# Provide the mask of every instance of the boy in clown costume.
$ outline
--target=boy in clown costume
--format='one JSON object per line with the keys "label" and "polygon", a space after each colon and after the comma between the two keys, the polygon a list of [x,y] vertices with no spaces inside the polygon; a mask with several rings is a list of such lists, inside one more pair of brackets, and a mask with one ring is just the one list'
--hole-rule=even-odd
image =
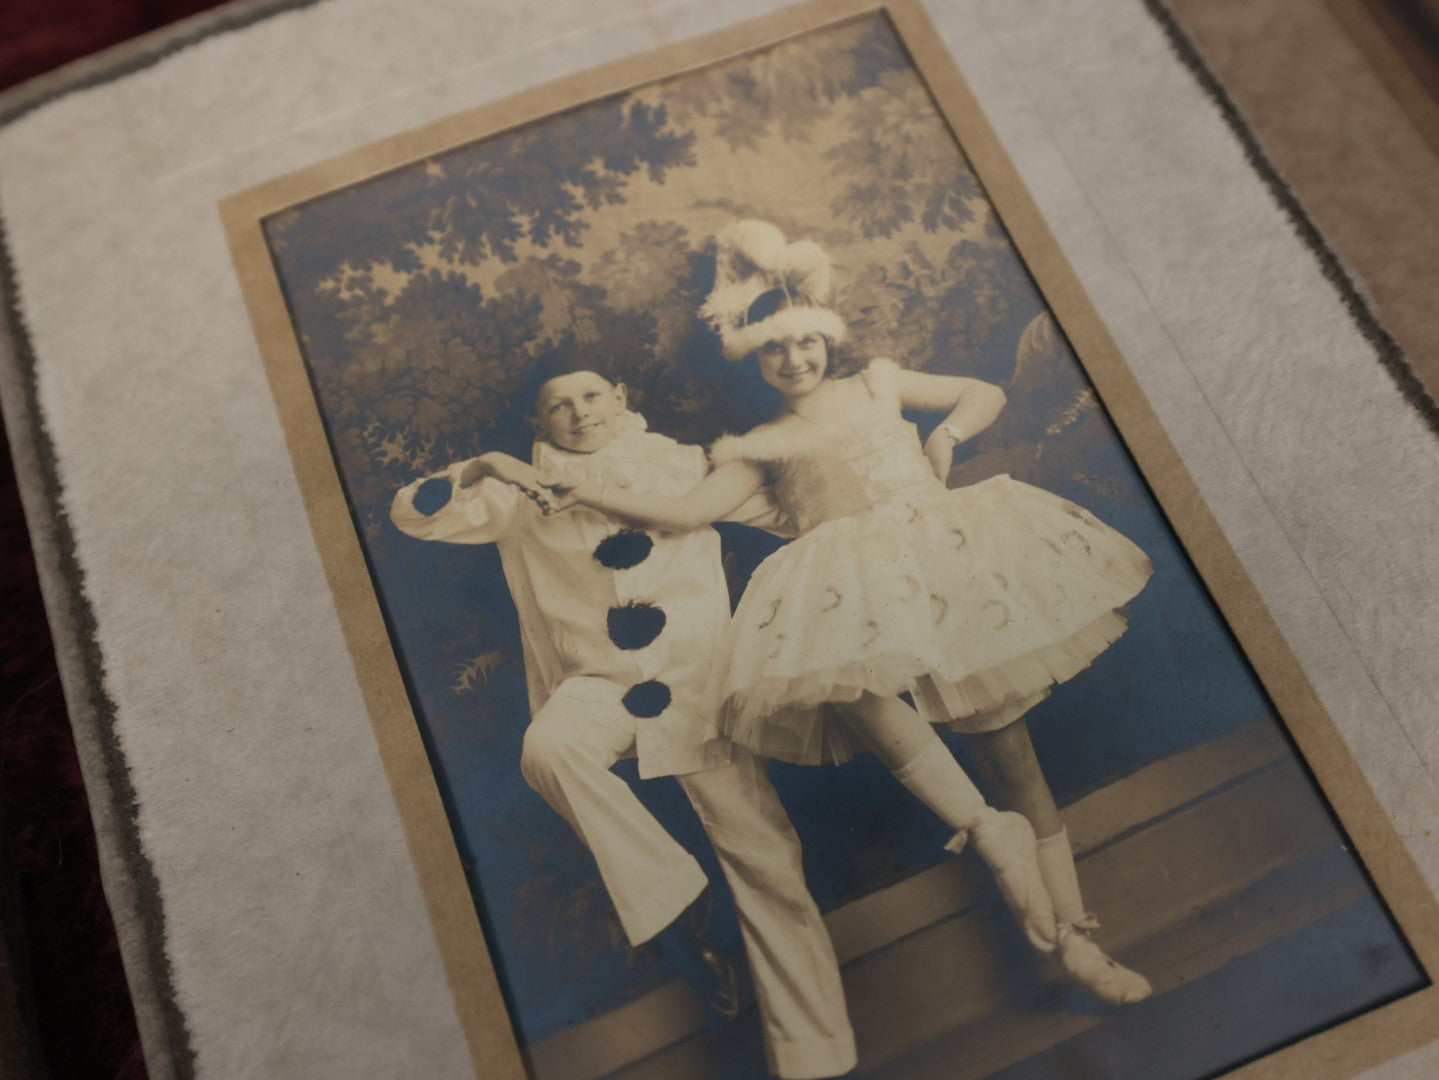
{"label": "boy in clown costume", "polygon": [[[594,509],[547,515],[548,487],[557,477],[661,496],[684,494],[709,472],[703,451],[648,431],[642,418],[628,408],[625,387],[588,368],[572,367],[544,380],[534,399],[537,439],[531,465],[504,454],[485,454],[408,485],[393,500],[391,519],[403,532],[423,540],[496,545],[519,618],[531,713],[519,765],[526,782],[568,821],[592,853],[629,941],[638,946],[666,928],[698,898],[709,883],[701,867],[650,814],[611,767],[622,758],[636,756],[641,779],[674,775],[698,813],[732,891],[757,994],[770,1070],[784,1078],[830,1077],[848,1072],[857,1060],[833,947],[804,880],[797,837],[767,777],[764,761],[718,737],[704,691],[731,613],[717,535],[711,527],[679,532],[639,532]],[[770,505],[757,499],[732,515],[737,521],[760,517]],[[415,505],[425,506],[448,489],[448,499],[430,514]]]}

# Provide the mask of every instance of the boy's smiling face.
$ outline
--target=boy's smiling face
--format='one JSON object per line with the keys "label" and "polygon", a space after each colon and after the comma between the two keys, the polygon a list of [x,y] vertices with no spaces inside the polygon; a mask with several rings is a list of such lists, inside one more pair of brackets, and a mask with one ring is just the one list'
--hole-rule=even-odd
{"label": "boy's smiling face", "polygon": [[607,446],[619,432],[619,421],[627,409],[627,393],[623,384],[613,384],[599,374],[589,371],[576,371],[549,380],[539,389],[535,404],[536,419],[544,435],[559,448],[575,452],[590,453]]}

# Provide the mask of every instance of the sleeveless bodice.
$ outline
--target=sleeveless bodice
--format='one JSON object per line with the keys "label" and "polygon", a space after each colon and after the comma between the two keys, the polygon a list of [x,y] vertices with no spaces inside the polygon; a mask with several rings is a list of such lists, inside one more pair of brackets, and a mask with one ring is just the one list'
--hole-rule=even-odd
{"label": "sleeveless bodice", "polygon": [[944,493],[944,485],[937,479],[922,452],[914,425],[895,418],[861,431],[816,432],[812,443],[777,463],[774,488],[777,499],[802,534],[820,524],[889,503]]}

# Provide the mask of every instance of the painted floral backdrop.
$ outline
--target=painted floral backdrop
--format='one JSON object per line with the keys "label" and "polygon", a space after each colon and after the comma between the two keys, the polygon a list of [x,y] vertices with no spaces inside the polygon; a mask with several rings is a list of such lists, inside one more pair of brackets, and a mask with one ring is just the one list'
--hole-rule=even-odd
{"label": "painted floral backdrop", "polygon": [[[517,764],[527,714],[515,617],[494,550],[414,542],[387,524],[393,492],[419,475],[492,448],[528,455],[527,392],[531,368],[549,355],[578,351],[629,388],[653,428],[697,444],[764,419],[772,405],[741,366],[727,364],[695,313],[713,278],[712,232],[738,217],[760,217],[825,246],[837,264],[837,307],[853,326],[849,363],[884,354],[914,368],[974,375],[1004,384],[1011,402],[997,424],[960,453],[952,485],[1003,472],[1077,500],[1139,542],[1156,562],[1156,578],[1133,605],[1131,633],[1031,716],[1037,748],[1062,803],[1155,760],[1266,715],[1269,706],[1166,526],[916,72],[881,17],[866,17],[435,156],[286,211],[265,226],[351,507],[522,1036],[534,1040],[645,992],[675,976],[663,943],[637,951],[625,947],[592,864],[568,828],[519,779]],[[871,760],[835,769],[775,768],[775,780],[805,842],[811,886],[826,909],[873,891],[941,859],[946,833]],[[689,847],[709,860],[702,833],[674,783],[642,783],[641,796]],[[735,589],[776,541],[726,527],[727,561]],[[716,912],[728,944],[739,951],[730,911]]]}

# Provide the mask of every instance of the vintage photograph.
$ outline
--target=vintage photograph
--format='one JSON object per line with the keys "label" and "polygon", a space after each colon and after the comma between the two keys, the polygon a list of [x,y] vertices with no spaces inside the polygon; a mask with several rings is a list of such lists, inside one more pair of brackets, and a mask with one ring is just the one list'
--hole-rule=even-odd
{"label": "vintage photograph", "polygon": [[824,25],[409,160],[266,214],[260,224],[291,334],[526,1066],[537,1080],[715,1078],[1197,1078],[1227,1071],[1430,985],[1428,978],[1314,778],[1044,295],[1045,271],[1020,251],[894,23],[880,11]]}

